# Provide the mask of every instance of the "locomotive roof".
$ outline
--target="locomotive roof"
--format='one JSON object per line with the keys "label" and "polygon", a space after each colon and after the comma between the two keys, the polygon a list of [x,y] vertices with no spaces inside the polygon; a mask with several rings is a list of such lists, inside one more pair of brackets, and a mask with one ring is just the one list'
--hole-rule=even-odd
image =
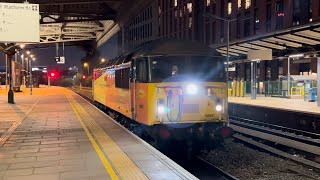
{"label": "locomotive roof", "polygon": [[158,40],[150,43],[144,46],[143,46],[134,53],[133,58],[141,57],[168,55],[190,55],[209,56],[222,56],[217,51],[208,47],[205,47],[204,45],[194,41],[178,40]]}
{"label": "locomotive roof", "polygon": [[206,56],[221,56],[221,54],[215,50],[205,46],[204,45],[194,41],[178,40],[157,40],[141,46],[129,53],[126,53],[120,56],[110,60],[97,66],[96,68],[102,68],[120,64],[125,63],[129,61],[133,58],[133,59],[141,57],[159,56],[174,55],[183,55]]}

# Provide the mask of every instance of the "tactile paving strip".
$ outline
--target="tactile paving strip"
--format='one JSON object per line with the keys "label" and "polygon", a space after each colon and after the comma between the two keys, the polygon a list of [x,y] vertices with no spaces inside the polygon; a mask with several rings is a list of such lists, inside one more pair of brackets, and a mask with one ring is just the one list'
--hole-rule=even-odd
{"label": "tactile paving strip", "polygon": [[67,94],[67,98],[69,99],[71,104],[75,107],[75,109],[80,116],[82,121],[89,130],[95,139],[101,147],[103,151],[107,157],[111,162],[112,166],[114,167],[121,179],[134,179],[141,180],[148,179],[144,173],[137,166],[121,149],[104,131],[91,117],[81,105],[76,101],[74,99],[70,94],[71,93]]}

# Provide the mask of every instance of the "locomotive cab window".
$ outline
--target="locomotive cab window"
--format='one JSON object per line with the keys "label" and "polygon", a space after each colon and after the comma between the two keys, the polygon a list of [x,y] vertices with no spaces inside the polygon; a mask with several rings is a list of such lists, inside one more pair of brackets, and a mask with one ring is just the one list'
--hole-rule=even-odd
{"label": "locomotive cab window", "polygon": [[120,69],[115,71],[115,86],[118,88],[129,89],[130,73],[130,68],[123,68],[125,69]]}
{"label": "locomotive cab window", "polygon": [[216,81],[221,82],[225,81],[224,59],[220,57],[215,57],[193,56],[164,56],[160,57],[155,57],[151,58],[151,82],[178,81],[184,81],[188,79],[200,80],[209,82],[210,81]]}
{"label": "locomotive cab window", "polygon": [[148,72],[147,59],[138,59],[136,63],[136,77],[138,82],[148,82]]}

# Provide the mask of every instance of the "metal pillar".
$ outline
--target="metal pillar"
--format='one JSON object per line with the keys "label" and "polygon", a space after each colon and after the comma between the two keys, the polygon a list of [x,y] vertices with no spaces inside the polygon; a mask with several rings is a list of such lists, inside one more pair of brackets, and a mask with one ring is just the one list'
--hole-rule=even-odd
{"label": "metal pillar", "polygon": [[290,90],[290,58],[288,58],[288,66],[287,81],[287,95],[289,99],[290,97],[290,93],[291,95]]}
{"label": "metal pillar", "polygon": [[252,100],[256,99],[257,93],[257,62],[251,62],[251,99],[254,99]]}
{"label": "metal pillar", "polygon": [[317,62],[317,104],[319,108],[320,106],[320,57],[318,57]]}
{"label": "metal pillar", "polygon": [[8,60],[8,62],[9,68],[8,66],[9,74],[9,84],[8,99],[8,103],[13,104],[14,104],[14,95],[12,85],[12,55],[10,55],[8,56],[10,57],[6,56]]}
{"label": "metal pillar", "polygon": [[230,61],[229,53],[230,39],[230,21],[227,21],[227,82],[228,84],[229,76],[229,59]]}
{"label": "metal pillar", "polygon": [[[227,93],[226,91],[227,95],[226,98],[227,104],[229,103],[228,94],[228,89],[229,73],[229,61],[230,59],[229,54],[230,38],[230,22],[228,19],[227,24],[227,73],[226,71],[227,79],[227,83],[226,81],[227,85],[226,84],[227,88]],[[228,108],[226,110],[227,118],[226,116],[227,122],[227,126],[230,127],[230,123],[229,119]]]}

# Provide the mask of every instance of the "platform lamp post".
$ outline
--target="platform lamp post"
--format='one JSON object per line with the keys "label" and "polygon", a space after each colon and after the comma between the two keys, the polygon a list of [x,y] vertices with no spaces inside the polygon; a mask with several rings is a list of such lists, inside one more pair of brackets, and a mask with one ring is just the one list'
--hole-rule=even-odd
{"label": "platform lamp post", "polygon": [[24,62],[25,58],[24,60],[25,57],[23,52],[22,51],[25,47],[25,45],[24,44],[20,44],[20,46],[21,52],[20,50],[21,54],[21,58],[22,70],[22,85],[25,85],[25,67]]}
{"label": "platform lamp post", "polygon": [[32,73],[32,61],[35,61],[37,59],[34,57],[35,56],[31,54],[29,59],[30,71],[30,95],[32,95],[33,82]]}
{"label": "platform lamp post", "polygon": [[22,85],[25,85],[25,75],[24,72],[25,74],[24,61],[24,54],[21,54],[21,58],[22,68]]}
{"label": "platform lamp post", "polygon": [[[26,76],[28,77],[26,77],[28,81],[29,85],[30,84],[29,69],[29,56],[31,53],[32,52],[28,50],[27,52],[26,50],[26,56],[25,57],[26,63],[25,68],[26,66]],[[26,86],[27,89],[27,84],[25,84]]]}
{"label": "platform lamp post", "polygon": [[[227,23],[227,50],[226,65],[227,69],[226,74],[227,90],[228,88],[229,72],[229,63],[230,57],[229,53],[230,39],[230,22],[236,21],[238,19],[226,19],[215,15],[211,13],[208,13],[204,14],[204,16],[209,18],[216,19],[220,20]],[[229,120],[228,111],[227,114],[227,124],[229,127]],[[226,98],[226,103],[228,103],[228,95],[226,96],[227,100]],[[227,92],[228,94],[228,89]]]}
{"label": "platform lamp post", "polygon": [[[227,67],[227,81],[228,83],[229,75],[229,63],[230,57],[229,53],[230,41],[230,23],[237,20],[238,19],[226,19],[215,15],[210,13],[206,13],[205,15],[204,13],[204,16],[209,18],[216,19],[223,21],[227,23],[227,55],[226,59]],[[245,20],[247,19],[242,19]]]}

